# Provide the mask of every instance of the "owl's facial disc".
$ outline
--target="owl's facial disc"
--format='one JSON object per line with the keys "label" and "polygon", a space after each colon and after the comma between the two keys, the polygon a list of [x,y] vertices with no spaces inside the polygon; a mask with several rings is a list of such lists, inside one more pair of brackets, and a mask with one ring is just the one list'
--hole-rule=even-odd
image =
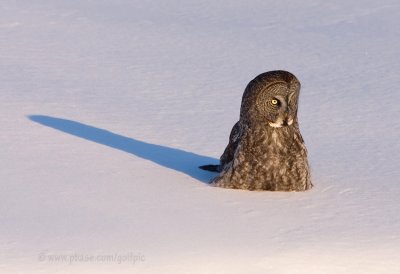
{"label": "owl's facial disc", "polygon": [[268,115],[269,119],[268,123],[270,127],[279,128],[285,126],[289,126],[293,123],[293,119],[289,114],[289,108],[287,102],[286,97],[281,95],[275,95],[275,96],[267,99],[267,104],[269,105],[268,110]]}

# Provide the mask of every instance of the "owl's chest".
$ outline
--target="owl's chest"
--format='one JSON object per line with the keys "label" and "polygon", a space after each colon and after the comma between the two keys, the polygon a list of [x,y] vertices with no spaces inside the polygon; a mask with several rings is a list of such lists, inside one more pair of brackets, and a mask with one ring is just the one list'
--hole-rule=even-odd
{"label": "owl's chest", "polygon": [[248,142],[247,146],[251,155],[256,159],[260,160],[273,157],[274,158],[287,157],[292,154],[297,152],[301,147],[296,145],[297,140],[295,134],[291,132],[286,129],[280,130],[274,130],[269,131],[261,130],[255,132],[248,138]]}
{"label": "owl's chest", "polygon": [[265,178],[265,181],[278,180],[278,177],[282,176],[286,176],[290,173],[297,172],[298,167],[297,163],[301,162],[304,155],[301,149],[301,145],[297,144],[298,141],[295,135],[288,132],[270,131],[272,132],[261,132],[257,135],[252,136],[252,138],[248,139],[247,150],[241,159],[247,169],[247,173],[250,177],[255,176],[252,180],[260,177]]}

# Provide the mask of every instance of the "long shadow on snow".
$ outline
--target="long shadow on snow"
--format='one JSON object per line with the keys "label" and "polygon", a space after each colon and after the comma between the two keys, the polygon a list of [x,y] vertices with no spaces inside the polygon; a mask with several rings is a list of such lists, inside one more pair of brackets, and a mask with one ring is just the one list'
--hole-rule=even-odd
{"label": "long shadow on snow", "polygon": [[194,178],[203,182],[207,182],[216,175],[199,169],[198,166],[211,163],[219,162],[214,158],[203,156],[182,150],[148,143],[116,134],[106,130],[83,124],[75,121],[47,116],[39,115],[32,115],[27,117],[33,121],[42,125],[94,142],[123,151],[153,162],[165,167],[184,173]]}

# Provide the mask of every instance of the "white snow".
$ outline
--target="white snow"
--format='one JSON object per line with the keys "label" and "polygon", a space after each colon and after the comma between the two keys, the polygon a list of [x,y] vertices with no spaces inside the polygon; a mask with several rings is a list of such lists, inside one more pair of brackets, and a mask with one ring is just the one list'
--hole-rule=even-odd
{"label": "white snow", "polygon": [[[194,273],[343,274],[400,274],[400,124],[400,15],[400,2],[396,0],[309,0],[299,1],[243,0],[205,1],[55,0],[3,0],[0,4],[0,141],[1,145],[0,196],[0,273]],[[253,192],[213,188],[206,183],[214,174],[197,169],[198,165],[215,163],[226,146],[230,130],[238,118],[242,92],[249,81],[261,72],[283,69],[293,72],[302,82],[299,116],[300,127],[308,149],[315,189],[304,193]]]}

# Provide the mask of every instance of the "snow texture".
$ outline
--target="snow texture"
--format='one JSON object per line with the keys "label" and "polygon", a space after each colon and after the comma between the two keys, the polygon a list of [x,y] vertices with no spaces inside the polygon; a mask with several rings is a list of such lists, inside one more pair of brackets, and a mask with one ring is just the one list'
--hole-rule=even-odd
{"label": "snow texture", "polygon": [[[400,3],[396,0],[332,0],[277,1],[265,0],[182,1],[78,0],[3,0],[0,4],[0,130],[1,156],[0,187],[0,273],[168,273],[369,274],[400,274],[400,124],[400,27]],[[288,70],[296,75],[302,83],[299,114],[300,127],[308,149],[315,189],[303,193],[257,192],[220,189],[206,184],[215,175],[198,169],[198,165],[217,163],[228,141],[229,131],[238,118],[242,92],[249,81],[260,73],[277,69]]]}

